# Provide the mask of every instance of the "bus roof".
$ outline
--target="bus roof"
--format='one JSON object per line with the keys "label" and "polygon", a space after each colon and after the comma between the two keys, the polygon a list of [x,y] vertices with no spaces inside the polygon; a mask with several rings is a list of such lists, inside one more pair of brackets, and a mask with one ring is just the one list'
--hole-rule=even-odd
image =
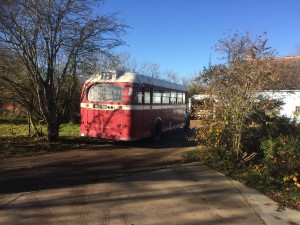
{"label": "bus roof", "polygon": [[128,72],[120,71],[114,70],[116,71],[112,71],[102,72],[92,77],[85,82],[86,84],[89,83],[101,82],[101,83],[122,82],[127,82],[141,84],[146,84],[155,86],[160,87],[167,88],[175,90],[183,91],[187,91],[187,90],[186,86],[170,82],[165,80],[159,79],[154,78],[139,74],[132,72]]}

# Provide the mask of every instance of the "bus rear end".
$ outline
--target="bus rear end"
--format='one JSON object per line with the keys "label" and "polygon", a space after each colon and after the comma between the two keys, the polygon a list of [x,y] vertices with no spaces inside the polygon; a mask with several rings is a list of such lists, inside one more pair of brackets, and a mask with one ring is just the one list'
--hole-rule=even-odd
{"label": "bus rear end", "polygon": [[81,104],[81,119],[80,132],[81,136],[101,138],[115,140],[131,140],[130,134],[131,124],[130,118],[131,118],[129,110],[123,110],[124,104],[123,106],[124,101],[128,101],[128,99],[124,99],[123,96],[131,96],[123,93],[129,90],[131,88],[125,88],[126,84],[106,83],[86,83],[83,92],[83,98]]}
{"label": "bus rear end", "polygon": [[155,141],[161,138],[161,133],[173,129],[180,127],[186,123],[186,116],[185,95],[186,87],[173,83],[129,72],[120,73],[116,72],[103,72],[96,76],[86,81],[83,89],[81,107],[81,121],[80,132],[81,136],[118,140],[130,141],[148,137],[152,137]]}

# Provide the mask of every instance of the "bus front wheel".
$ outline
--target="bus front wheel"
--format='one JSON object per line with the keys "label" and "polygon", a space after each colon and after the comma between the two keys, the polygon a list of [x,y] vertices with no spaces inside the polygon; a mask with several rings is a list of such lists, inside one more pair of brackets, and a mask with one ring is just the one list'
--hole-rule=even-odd
{"label": "bus front wheel", "polygon": [[152,133],[152,137],[153,141],[157,142],[158,141],[161,139],[162,133],[162,124],[160,120],[159,120],[155,121],[155,122],[153,126]]}

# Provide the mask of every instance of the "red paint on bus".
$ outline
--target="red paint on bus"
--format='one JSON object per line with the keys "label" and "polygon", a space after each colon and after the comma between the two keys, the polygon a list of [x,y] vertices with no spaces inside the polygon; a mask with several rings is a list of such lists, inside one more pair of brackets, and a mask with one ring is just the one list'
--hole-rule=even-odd
{"label": "red paint on bus", "polygon": [[185,96],[186,88],[182,85],[176,84],[162,80],[155,79],[134,73],[122,73],[116,71],[103,73],[86,81],[83,88],[81,106],[81,121],[80,132],[81,136],[92,137],[116,140],[123,140],[130,141],[152,136],[155,139],[159,139],[161,133],[184,125],[186,121],[186,111]]}

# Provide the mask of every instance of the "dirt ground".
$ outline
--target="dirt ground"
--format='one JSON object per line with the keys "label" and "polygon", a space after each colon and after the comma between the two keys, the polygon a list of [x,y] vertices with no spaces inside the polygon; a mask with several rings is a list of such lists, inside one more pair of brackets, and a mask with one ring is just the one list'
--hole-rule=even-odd
{"label": "dirt ground", "polygon": [[143,140],[136,142],[106,142],[83,149],[67,149],[63,151],[44,155],[25,157],[0,158],[0,224],[13,225],[20,224],[24,225],[39,224],[171,224],[269,224],[299,224],[300,218],[298,212],[287,209],[281,210],[283,206],[268,199],[263,195],[244,186],[238,182],[234,182],[221,174],[198,163],[180,165],[184,163],[182,155],[185,151],[196,149],[196,143],[186,140],[195,133],[192,128],[188,133],[181,129],[177,129],[165,134],[159,143],[154,143],[149,140]]}
{"label": "dirt ground", "polygon": [[[186,139],[193,134],[192,128],[188,133],[181,129],[177,129],[164,134],[162,139],[159,143],[154,143],[150,140],[142,140],[135,142],[104,142],[103,144],[83,149],[69,150],[43,155],[26,157],[0,158],[0,194],[7,194],[43,190],[52,188],[69,187],[82,184],[90,184],[105,180],[132,175],[132,174],[148,172],[178,165],[183,163],[182,153],[195,148],[196,144]],[[195,127],[192,122],[191,127]]]}

